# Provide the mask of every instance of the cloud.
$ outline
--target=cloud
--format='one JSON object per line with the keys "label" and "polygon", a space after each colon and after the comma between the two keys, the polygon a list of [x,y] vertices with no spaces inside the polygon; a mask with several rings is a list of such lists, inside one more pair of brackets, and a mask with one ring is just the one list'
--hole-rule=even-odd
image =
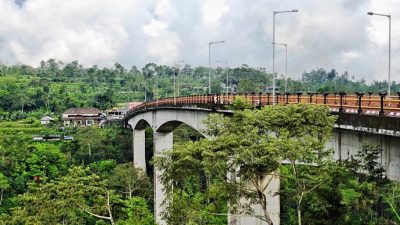
{"label": "cloud", "polygon": [[219,22],[220,18],[226,13],[229,11],[229,7],[227,5],[225,0],[205,0],[202,8],[203,18],[204,23],[208,25],[212,25]]}
{"label": "cloud", "polygon": [[[127,66],[135,65],[141,66],[149,62],[169,64],[180,59],[192,65],[208,66],[208,42],[213,41],[226,40],[225,44],[213,45],[211,54],[213,66],[216,60],[228,60],[231,67],[246,64],[256,67],[264,67],[271,72],[272,62],[272,11],[298,9],[298,13],[280,14],[276,16],[276,41],[287,43],[289,52],[289,74],[297,78],[305,71],[322,67],[327,69],[334,68],[339,71],[346,70],[357,78],[364,77],[368,80],[382,79],[387,72],[387,18],[366,15],[366,11],[372,11],[392,14],[392,78],[399,82],[400,44],[400,20],[396,19],[400,13],[400,3],[396,0],[375,1],[371,0],[318,0],[290,0],[284,1],[262,0],[237,0],[233,1],[221,0],[118,0],[68,0],[0,0],[0,59],[33,65],[38,65],[41,59],[54,58],[65,61],[78,60],[86,66],[97,64],[101,66],[111,66],[117,61]],[[284,48],[276,48],[276,71],[284,72]]]}
{"label": "cloud", "polygon": [[179,45],[181,42],[177,34],[168,30],[168,25],[164,22],[159,21],[153,19],[150,23],[143,26],[143,32],[149,36],[149,43],[146,49],[146,53],[150,56],[155,58],[160,63],[166,64],[170,64],[179,54]]}
{"label": "cloud", "polygon": [[143,30],[145,34],[149,35],[151,37],[156,38],[160,37],[160,34],[168,28],[168,25],[166,23],[156,20],[153,19],[150,23],[143,26]]}
{"label": "cloud", "polygon": [[171,4],[169,0],[160,0],[157,5],[155,10],[155,14],[161,16],[166,15],[171,8]]}

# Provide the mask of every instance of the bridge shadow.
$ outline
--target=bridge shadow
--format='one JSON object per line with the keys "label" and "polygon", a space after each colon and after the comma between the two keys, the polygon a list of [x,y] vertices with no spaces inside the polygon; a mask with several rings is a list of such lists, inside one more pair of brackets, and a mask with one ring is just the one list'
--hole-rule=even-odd
{"label": "bridge shadow", "polygon": [[[151,181],[153,181],[154,175],[154,165],[152,164],[152,160],[154,156],[154,131],[151,126],[147,123],[141,124],[141,128],[145,129],[145,154],[146,172],[149,177]],[[184,123],[180,123],[179,125],[175,124],[173,125],[177,126],[172,129],[173,133],[173,143],[176,144],[183,143],[189,141],[197,141],[205,138],[199,131],[188,125]]]}
{"label": "bridge shadow", "polygon": [[187,142],[188,141],[197,141],[203,139],[204,137],[200,132],[190,126],[186,124],[183,123],[177,127],[174,131],[174,144]]}
{"label": "bridge shadow", "polygon": [[146,124],[148,125],[145,128],[145,154],[146,172],[148,176],[149,176],[151,181],[153,181],[154,173],[154,167],[151,161],[153,159],[154,153],[154,143],[153,138],[154,140],[153,134],[154,132],[150,125]]}

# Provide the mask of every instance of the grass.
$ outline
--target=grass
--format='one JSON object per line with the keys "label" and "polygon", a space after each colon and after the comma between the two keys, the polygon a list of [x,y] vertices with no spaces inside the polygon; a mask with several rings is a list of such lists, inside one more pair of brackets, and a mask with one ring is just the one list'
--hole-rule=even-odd
{"label": "grass", "polygon": [[47,128],[42,125],[41,125],[39,121],[31,118],[22,120],[14,121],[6,121],[0,122],[0,132],[5,133],[21,133],[19,132],[28,133],[37,133],[45,130]]}
{"label": "grass", "polygon": [[5,133],[18,133],[22,132],[27,133],[35,133],[40,132],[45,130],[45,128],[38,127],[32,128],[28,128],[20,127],[22,128],[8,127],[0,127],[0,132]]}

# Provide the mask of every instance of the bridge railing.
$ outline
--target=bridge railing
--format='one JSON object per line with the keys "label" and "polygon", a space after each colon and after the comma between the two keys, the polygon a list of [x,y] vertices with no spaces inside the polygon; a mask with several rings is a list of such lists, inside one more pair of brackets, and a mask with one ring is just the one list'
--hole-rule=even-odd
{"label": "bridge railing", "polygon": [[[276,93],[275,99],[275,103],[281,105],[302,103],[306,104],[327,105],[331,111],[342,113],[368,114],[386,116],[400,116],[400,93],[396,96],[389,97],[384,93],[380,93],[377,95],[373,95],[370,91],[366,96],[364,93],[348,94],[343,92],[330,94],[326,93],[300,93]],[[211,109],[225,109],[227,105],[231,104],[237,97],[244,98],[256,106],[260,107],[273,104],[273,96],[269,93],[264,94],[260,93],[229,94],[200,95],[186,96],[182,96],[174,98],[167,98],[146,102],[143,103],[131,109],[128,114],[132,113],[150,108],[165,107],[175,107],[179,108],[186,107],[191,107]]]}

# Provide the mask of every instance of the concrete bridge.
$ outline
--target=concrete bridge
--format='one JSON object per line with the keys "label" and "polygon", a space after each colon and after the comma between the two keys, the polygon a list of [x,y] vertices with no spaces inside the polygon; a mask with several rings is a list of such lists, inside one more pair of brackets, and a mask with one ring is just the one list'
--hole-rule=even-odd
{"label": "concrete bridge", "polygon": [[[384,151],[380,159],[387,172],[387,176],[391,179],[400,180],[400,96],[387,98],[385,92],[377,95],[357,93],[353,96],[342,93],[329,94],[325,93],[321,94],[311,93],[304,94],[300,93],[279,95],[273,100],[270,94],[253,94],[234,95],[230,94],[220,95],[201,95],[162,99],[143,103],[130,110],[124,119],[125,125],[130,127],[133,131],[133,153],[135,166],[146,170],[145,147],[145,127],[149,126],[153,129],[154,155],[159,154],[173,147],[173,130],[183,123],[185,123],[200,132],[206,128],[202,122],[211,113],[232,113],[226,110],[226,106],[232,103],[239,96],[246,99],[257,107],[275,104],[281,105],[302,103],[309,104],[327,105],[332,113],[339,115],[334,135],[326,147],[334,148],[334,155],[337,160],[349,158],[360,150],[363,144],[368,143],[381,145]],[[154,173],[155,215],[156,221],[161,224],[165,224],[160,215],[163,209],[161,205],[164,198],[163,187],[158,176],[163,172],[155,168]],[[270,211],[274,224],[279,224],[279,197],[271,197]],[[258,220],[244,215],[237,220],[242,224],[263,224]],[[272,185],[275,189],[279,189],[279,179]]]}

